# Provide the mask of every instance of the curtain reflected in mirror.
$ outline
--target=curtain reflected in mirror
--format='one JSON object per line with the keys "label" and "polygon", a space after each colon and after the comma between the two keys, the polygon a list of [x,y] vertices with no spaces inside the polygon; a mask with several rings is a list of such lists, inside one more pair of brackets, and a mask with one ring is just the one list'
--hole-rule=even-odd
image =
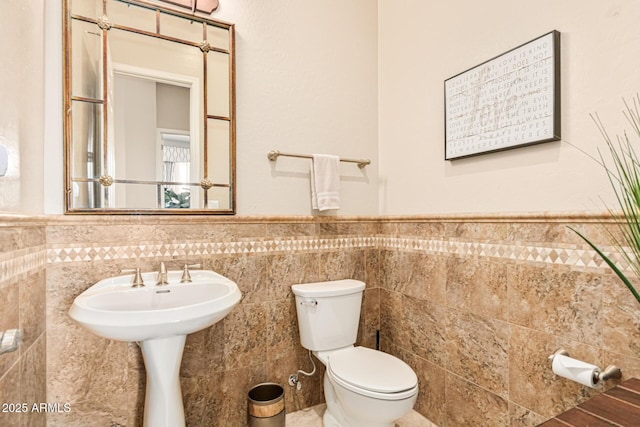
{"label": "curtain reflected in mirror", "polygon": [[[191,160],[189,136],[179,134],[161,133],[161,140],[163,181],[168,182],[178,182],[186,183],[190,181],[190,164]],[[164,185],[164,208],[191,208],[189,187],[184,184]]]}

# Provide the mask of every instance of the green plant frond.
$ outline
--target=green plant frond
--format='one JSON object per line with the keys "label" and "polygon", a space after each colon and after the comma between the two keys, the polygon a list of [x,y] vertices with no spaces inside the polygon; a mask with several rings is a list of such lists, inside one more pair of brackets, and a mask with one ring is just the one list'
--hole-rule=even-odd
{"label": "green plant frond", "polygon": [[[618,154],[601,121],[598,115],[593,115],[592,113],[591,117],[595,124],[598,129],[605,140],[607,147],[609,151],[613,157],[617,156]],[[600,149],[598,151],[599,160],[598,160],[591,156],[589,156],[597,162],[604,169],[608,176],[610,180],[614,179],[616,181],[620,180],[618,176],[607,166],[607,163]],[[614,158],[614,165],[618,164]],[[613,180],[611,185],[614,185]]]}
{"label": "green plant frond", "polygon": [[595,114],[591,114],[590,116],[596,125],[597,128],[601,134],[603,138],[607,144],[611,144],[611,139],[608,134],[598,114],[596,112]]}
{"label": "green plant frond", "polygon": [[620,254],[634,272],[634,273],[640,277],[640,263],[637,261],[640,260],[640,254],[637,243],[631,243],[633,242],[637,242],[639,233],[638,233],[637,229],[633,230],[629,228],[627,223],[623,220],[620,220],[617,224],[617,228],[620,232],[621,238],[619,238],[610,231],[608,233],[614,246],[617,248]]}
{"label": "green plant frond", "polygon": [[623,282],[628,288],[632,293],[638,302],[640,304],[640,294],[636,290],[630,281],[626,276],[608,256],[604,254],[601,250],[582,234],[572,227],[568,227],[586,242],[605,262]]}
{"label": "green plant frond", "polygon": [[[615,220],[618,234],[614,234],[611,230],[607,229],[610,238],[621,257],[628,265],[628,269],[640,279],[640,157],[635,146],[627,132],[616,136],[615,142],[609,135],[598,114],[590,115],[608,148],[610,158],[608,162],[600,150],[597,151],[601,160],[596,162],[604,168],[615,195],[619,211],[608,208],[609,212]],[[568,227],[586,242],[607,264],[629,289],[640,304],[640,295],[626,276],[613,260],[577,230]],[[640,95],[636,95],[631,103],[624,100],[625,111],[623,115],[631,126],[636,137],[640,137]]]}
{"label": "green plant frond", "polygon": [[625,233],[624,224],[619,224],[619,229],[623,231],[623,236],[621,240],[616,237],[611,233],[609,233],[613,243],[616,248],[618,248],[618,251],[626,262],[631,270],[640,278],[640,265],[638,261],[640,258],[640,254],[636,249],[636,245],[626,246],[626,243],[633,239]]}
{"label": "green plant frond", "polygon": [[597,150],[600,158],[600,161],[598,158],[584,150],[578,146],[573,144],[569,141],[568,140],[564,140],[565,143],[571,146],[575,149],[579,151],[583,154],[588,157],[592,160],[597,163],[602,167],[606,169],[606,165],[601,161],[602,157],[599,149]]}
{"label": "green plant frond", "polygon": [[[618,175],[617,183],[620,185],[616,186],[613,179],[611,181],[614,191],[623,214],[624,219],[619,222],[619,227],[626,242],[632,248],[640,248],[640,177],[637,169],[630,163],[624,161],[622,157],[616,152],[612,154]],[[640,258],[640,249],[635,252],[636,258]],[[609,172],[610,177],[614,172]],[[638,262],[632,262],[634,266]],[[624,245],[620,244],[621,248]]]}
{"label": "green plant frond", "polygon": [[623,99],[624,104],[626,109],[623,114],[634,130],[636,134],[640,136],[640,95],[636,95],[636,96],[633,100],[633,107],[630,106],[627,101]]}
{"label": "green plant frond", "polygon": [[[621,141],[617,146],[610,144],[609,148],[613,162],[614,168],[607,168],[606,170],[616,193],[628,202],[632,202],[636,206],[640,206],[640,174],[637,165],[639,164],[637,156],[627,139],[625,146]],[[605,158],[602,158],[603,163]]]}
{"label": "green plant frond", "polygon": [[[618,252],[631,270],[640,278],[640,254],[637,250],[635,251],[632,249],[640,247],[637,245],[628,246],[628,242],[633,241],[635,235],[628,229],[628,224],[625,219],[620,219],[620,212],[615,212],[609,208],[608,210],[612,218],[616,220],[617,229],[622,237],[622,240],[608,228],[605,229],[612,243],[618,250]],[[627,249],[628,247],[631,251],[631,254]],[[626,218],[624,214],[622,218]]]}

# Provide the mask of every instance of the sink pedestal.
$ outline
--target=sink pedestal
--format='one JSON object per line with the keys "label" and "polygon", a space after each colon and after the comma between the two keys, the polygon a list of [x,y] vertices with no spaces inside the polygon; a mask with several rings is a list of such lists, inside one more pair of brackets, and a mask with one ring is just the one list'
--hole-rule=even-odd
{"label": "sink pedestal", "polygon": [[198,270],[190,272],[192,282],[181,283],[184,271],[167,271],[167,285],[155,286],[133,287],[131,283],[140,281],[150,283],[157,279],[157,273],[153,272],[113,277],[101,280],[76,297],[69,311],[70,317],[96,335],[113,340],[138,343],[142,351],[147,375],[144,421],[144,427],[185,427],[185,419],[179,376],[182,356],[187,335],[207,328],[222,320],[240,301],[242,296],[236,283],[214,271]]}
{"label": "sink pedestal", "polygon": [[146,369],[146,390],[144,416],[144,427],[185,427],[184,410],[181,391],[179,375],[182,356],[187,335],[180,335],[170,337],[146,340],[138,343],[141,348]]}

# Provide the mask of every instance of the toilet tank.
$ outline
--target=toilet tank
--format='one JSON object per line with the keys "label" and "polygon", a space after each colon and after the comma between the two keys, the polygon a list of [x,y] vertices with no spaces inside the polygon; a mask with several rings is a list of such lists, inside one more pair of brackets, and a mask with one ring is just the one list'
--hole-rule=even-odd
{"label": "toilet tank", "polygon": [[299,331],[302,347],[312,351],[325,351],[353,345],[357,336],[363,291],[366,283],[351,279],[293,285],[292,290],[295,297]]}

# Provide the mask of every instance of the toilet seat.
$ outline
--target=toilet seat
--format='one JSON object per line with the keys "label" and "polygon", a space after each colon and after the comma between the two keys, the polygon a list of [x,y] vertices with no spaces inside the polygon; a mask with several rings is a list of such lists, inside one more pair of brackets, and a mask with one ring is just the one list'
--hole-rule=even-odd
{"label": "toilet seat", "polygon": [[397,400],[409,398],[418,391],[418,383],[416,374],[405,362],[389,354],[364,347],[352,347],[337,351],[328,357],[328,372],[336,383],[356,393],[384,400]]}

